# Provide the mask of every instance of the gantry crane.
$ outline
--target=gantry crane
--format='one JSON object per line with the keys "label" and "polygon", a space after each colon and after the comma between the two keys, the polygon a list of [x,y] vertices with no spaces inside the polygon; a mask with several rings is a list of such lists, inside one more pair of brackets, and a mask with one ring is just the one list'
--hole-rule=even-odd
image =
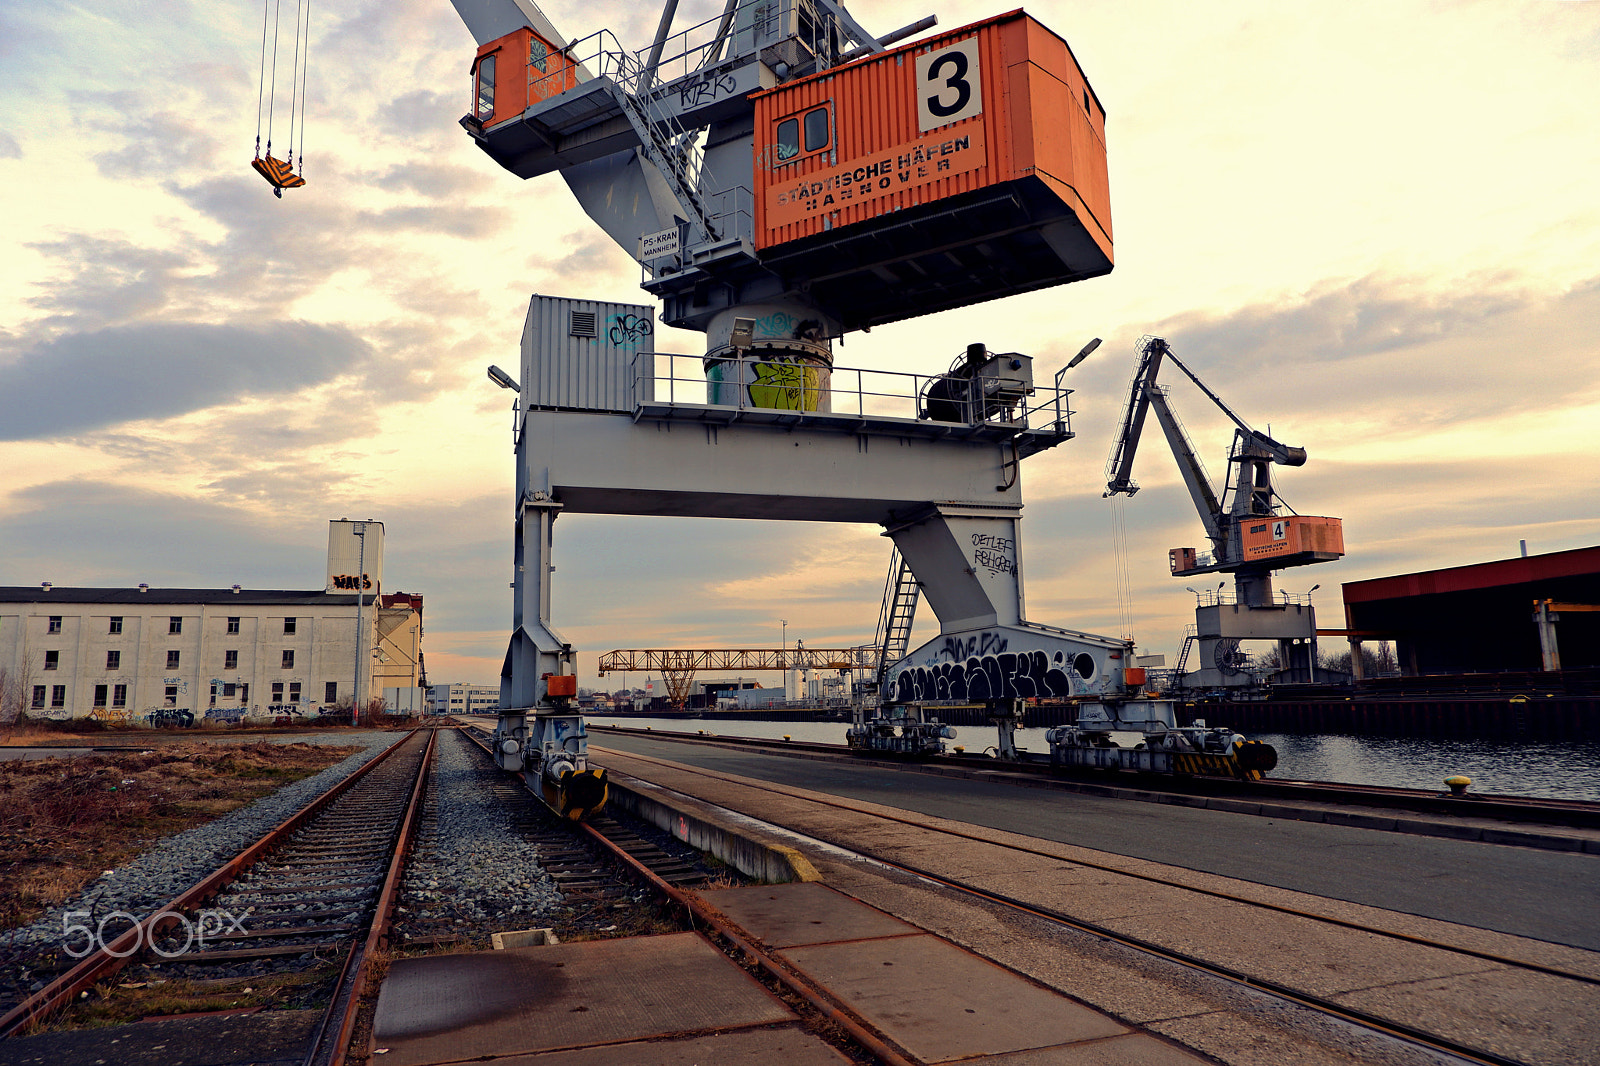
{"label": "gantry crane", "polygon": [[[1190,370],[1161,338],[1147,337],[1140,342],[1140,361],[1132,382],[1127,408],[1108,463],[1106,497],[1139,492],[1131,472],[1147,413],[1153,410],[1171,448],[1212,548],[1206,554],[1189,547],[1169,551],[1169,571],[1179,578],[1211,573],[1232,573],[1235,577],[1235,597],[1200,594],[1195,635],[1201,652],[1201,669],[1179,680],[1188,688],[1231,687],[1250,683],[1238,645],[1241,639],[1274,639],[1280,642],[1280,663],[1294,676],[1315,679],[1315,621],[1311,606],[1274,593],[1272,573],[1282,568],[1335,560],[1344,554],[1341,519],[1298,515],[1281,502],[1272,483],[1271,466],[1304,466],[1307,456],[1303,448],[1286,445],[1247,424]],[[1177,366],[1236,426],[1227,462],[1238,467],[1219,496],[1157,377],[1164,361]]]}

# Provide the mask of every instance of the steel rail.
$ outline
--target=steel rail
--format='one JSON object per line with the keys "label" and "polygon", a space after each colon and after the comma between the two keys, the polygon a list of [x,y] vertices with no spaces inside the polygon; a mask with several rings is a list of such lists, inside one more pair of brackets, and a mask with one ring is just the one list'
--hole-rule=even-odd
{"label": "steel rail", "polygon": [[[733,923],[703,899],[675,888],[589,823],[581,822],[580,827],[621,864],[691,916],[691,925],[695,919],[712,929],[791,991],[803,998],[828,1019],[850,1034],[851,1038],[878,1058],[883,1066],[915,1066],[914,1062],[867,1027],[865,1022],[855,1017],[800,975],[794,972],[747,940]],[[472,733],[473,726],[462,726],[462,734],[487,753],[493,754],[490,747]],[[538,794],[523,781],[523,786],[538,799]]]}
{"label": "steel rail", "polygon": [[[1148,874],[1016,844],[1002,844],[989,837],[947,828],[930,826],[926,822],[867,809],[834,799],[817,798],[817,794],[802,797],[791,791],[652,757],[623,752],[615,752],[628,758],[793,799],[804,799],[815,804],[913,827],[926,832],[938,833],[1038,857],[1067,862],[1095,870],[1334,926],[1377,935],[1403,942],[1445,951],[1503,965],[1584,983],[1600,985],[1600,978],[1469,948],[1444,943],[1415,935],[1380,928],[1218,890],[1202,888]],[[829,845],[855,849],[833,841],[825,841]],[[896,865],[892,860],[880,860],[873,856],[874,860]]]}
{"label": "steel rail", "polygon": [[139,943],[150,943],[164,930],[239,876],[379,765],[392,758],[413,734],[413,730],[395,742],[189,889],[157,909],[101,949],[93,953],[0,1018],[0,1037],[8,1036],[27,1025],[58,1010],[80,992],[128,965],[136,954]]}
{"label": "steel rail", "polygon": [[830,998],[826,992],[747,940],[740,929],[712,905],[697,895],[686,893],[673,887],[590,824],[582,823],[582,829],[597,841],[614,857],[674,903],[684,908],[691,918],[709,927],[794,993],[801,996],[831,1021],[850,1033],[851,1037],[876,1056],[884,1066],[913,1066],[913,1062],[879,1035],[866,1028],[865,1023]]}
{"label": "steel rail", "polygon": [[[890,868],[999,906],[1024,913],[1234,984],[1253,989],[1381,1034],[1487,1066],[1526,1066],[1521,1060],[1509,1058],[1398,1022],[1352,1008],[1219,964],[1198,959],[1163,946],[1012,897],[960,881],[928,869],[814,836],[823,843]],[[1504,959],[1509,964],[1591,983],[1600,983],[1596,979]],[[1454,952],[1490,958],[1474,952],[1404,936],[1400,937]],[[929,830],[925,824],[867,811],[859,812]],[[993,840],[941,829],[930,830],[992,844]],[[1060,856],[1007,845],[995,845],[1060,860]],[[1390,936],[1384,931],[1344,922],[1334,923]],[[847,806],[819,801],[820,805],[856,810]],[[1125,872],[1108,867],[1084,864],[1115,872]],[[1279,907],[1270,908],[1293,914],[1299,912]],[[1303,913],[1304,917],[1326,920],[1316,915]]]}
{"label": "steel rail", "polygon": [[[305,1066],[344,1066],[352,1034],[370,978],[373,957],[385,945],[404,870],[420,820],[419,815],[429,779],[439,731],[432,729],[420,761],[418,771],[374,911],[366,940],[349,952],[333,997],[304,1059]],[[331,1047],[324,1044],[331,1020],[337,1011],[338,1022]]]}
{"label": "steel rail", "polygon": [[873,861],[933,882],[955,891],[1086,933],[1130,949],[1252,989],[1266,992],[1276,997],[1379,1033],[1433,1050],[1443,1051],[1470,1062],[1496,1066],[1526,1066],[1525,1062],[1457,1042],[1449,1038],[1298,991],[1280,983],[1255,977],[1238,970],[1182,954],[1152,943],[998,893],[976,887],[905,863],[856,852]]}

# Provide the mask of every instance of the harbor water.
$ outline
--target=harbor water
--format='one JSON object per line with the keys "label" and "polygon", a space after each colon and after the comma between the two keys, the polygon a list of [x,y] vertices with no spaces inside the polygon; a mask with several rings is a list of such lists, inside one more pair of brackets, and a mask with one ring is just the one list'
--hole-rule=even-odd
{"label": "harbor water", "polygon": [[[1375,736],[1263,734],[1252,737],[1275,746],[1280,762],[1271,777],[1422,789],[1443,789],[1443,779],[1459,773],[1472,778],[1474,793],[1600,801],[1600,744],[1590,741],[1532,742]],[[773,739],[789,736],[798,741],[844,744],[845,724],[841,722],[772,722],[737,719],[671,719],[593,715],[590,725],[613,725],[657,731]],[[957,727],[957,738],[947,744],[974,753],[994,749],[995,731],[986,727]],[[1017,745],[1026,752],[1046,753],[1043,729],[1018,729]]]}

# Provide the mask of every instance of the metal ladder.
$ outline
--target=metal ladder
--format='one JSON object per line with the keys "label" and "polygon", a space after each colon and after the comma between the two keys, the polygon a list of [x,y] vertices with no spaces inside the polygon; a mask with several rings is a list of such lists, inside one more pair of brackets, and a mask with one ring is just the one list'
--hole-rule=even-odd
{"label": "metal ladder", "polygon": [[717,237],[711,214],[698,190],[704,175],[703,150],[697,143],[698,130],[691,135],[676,120],[654,106],[646,78],[629,78],[640,88],[636,95],[620,84],[612,84],[612,91],[639,138],[646,158],[657,167],[672,188],[676,199],[699,231],[702,240],[711,241]]}
{"label": "metal ladder", "polygon": [[892,552],[878,624],[874,642],[879,648],[879,659],[876,679],[881,697],[883,679],[889,666],[905,656],[908,650],[916,610],[920,596],[920,589],[909,565],[895,547]]}
{"label": "metal ladder", "polygon": [[1192,648],[1198,641],[1197,624],[1190,624],[1186,628],[1184,641],[1174,669],[1173,680],[1175,684],[1181,684],[1185,671],[1186,662]]}

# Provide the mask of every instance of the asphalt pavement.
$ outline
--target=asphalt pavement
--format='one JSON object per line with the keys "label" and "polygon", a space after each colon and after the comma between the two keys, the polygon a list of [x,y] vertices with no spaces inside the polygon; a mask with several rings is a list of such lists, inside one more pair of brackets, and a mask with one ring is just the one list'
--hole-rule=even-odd
{"label": "asphalt pavement", "polygon": [[793,758],[627,735],[594,733],[591,744],[842,797],[870,801],[953,820],[1323,896],[1600,951],[1600,856],[1499,845],[1097,797],[1068,792],[921,774],[910,768]]}

